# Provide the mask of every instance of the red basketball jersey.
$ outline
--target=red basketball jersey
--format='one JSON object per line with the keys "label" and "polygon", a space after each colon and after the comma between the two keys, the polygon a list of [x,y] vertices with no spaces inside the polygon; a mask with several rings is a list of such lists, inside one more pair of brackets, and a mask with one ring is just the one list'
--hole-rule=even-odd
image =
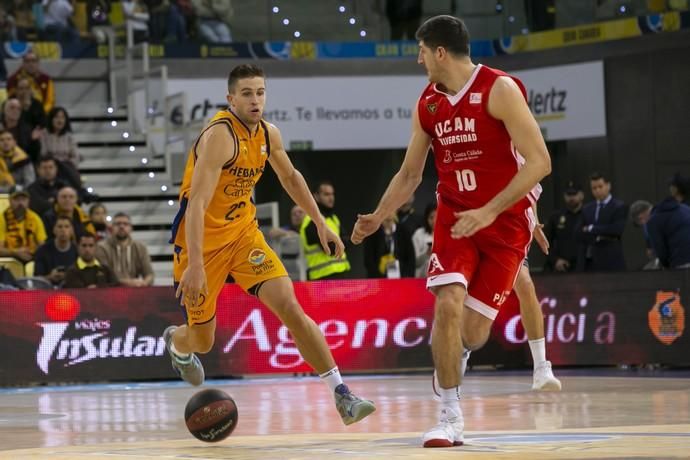
{"label": "red basketball jersey", "polygon": [[[432,137],[432,147],[439,180],[437,191],[443,201],[457,209],[476,209],[483,206],[508,185],[524,162],[524,158],[517,152],[503,122],[492,117],[488,111],[489,94],[497,78],[501,76],[510,76],[518,85],[526,97],[525,87],[520,80],[503,72],[479,64],[464,87],[453,96],[443,92],[434,84],[429,84],[420,97],[417,108],[421,126]],[[505,212],[522,212],[540,197],[541,187],[537,185],[527,196],[515,204]]]}

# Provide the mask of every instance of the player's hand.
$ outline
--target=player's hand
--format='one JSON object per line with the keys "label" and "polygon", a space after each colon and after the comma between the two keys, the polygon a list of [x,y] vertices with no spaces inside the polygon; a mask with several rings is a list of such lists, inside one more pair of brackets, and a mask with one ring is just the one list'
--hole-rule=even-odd
{"label": "player's hand", "polygon": [[535,239],[538,245],[544,254],[549,255],[549,250],[550,244],[543,231],[544,224],[537,224],[533,232],[534,239]]}
{"label": "player's hand", "polygon": [[471,236],[480,230],[487,227],[492,223],[493,223],[497,216],[484,207],[480,208],[454,213],[455,217],[458,219],[451,229],[451,237],[454,239],[458,239]]}
{"label": "player's hand", "polygon": [[194,267],[188,266],[184,271],[180,280],[176,293],[176,297],[180,299],[180,304],[187,307],[194,308],[197,304],[201,295],[205,297],[208,295],[208,291],[206,274],[203,267]]}
{"label": "player's hand", "polygon": [[[323,225],[317,226],[317,230],[322,248],[327,255],[336,257],[337,258],[341,258],[344,253],[344,244],[339,236],[337,235],[324,223]],[[334,250],[330,249],[333,245]]]}
{"label": "player's hand", "polygon": [[373,213],[364,215],[358,214],[356,222],[351,237],[352,244],[359,244],[367,237],[377,231],[383,220]]}

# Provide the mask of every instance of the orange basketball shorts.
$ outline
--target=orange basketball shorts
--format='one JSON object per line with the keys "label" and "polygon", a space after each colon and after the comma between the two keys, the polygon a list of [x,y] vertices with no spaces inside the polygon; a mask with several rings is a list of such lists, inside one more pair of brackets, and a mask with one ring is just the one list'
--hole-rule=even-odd
{"label": "orange basketball shorts", "polygon": [[[219,248],[204,250],[203,258],[208,290],[207,294],[203,296],[194,308],[184,305],[183,310],[188,325],[208,323],[216,316],[216,302],[229,274],[243,290],[248,291],[253,287],[268,280],[289,275],[277,255],[266,242],[264,236],[259,230],[255,229],[244,233],[239,239]],[[188,263],[188,255],[186,249],[175,246],[173,274],[176,288]]]}

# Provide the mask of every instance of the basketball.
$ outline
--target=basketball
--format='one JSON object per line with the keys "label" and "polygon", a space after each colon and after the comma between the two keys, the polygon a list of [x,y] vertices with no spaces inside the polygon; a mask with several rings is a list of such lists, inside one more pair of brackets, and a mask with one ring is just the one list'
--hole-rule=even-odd
{"label": "basketball", "polygon": [[185,419],[188,430],[198,439],[205,442],[218,442],[228,437],[235,429],[238,419],[238,412],[237,407],[233,399],[223,391],[215,389],[207,389],[197,393],[190,398],[185,408]]}

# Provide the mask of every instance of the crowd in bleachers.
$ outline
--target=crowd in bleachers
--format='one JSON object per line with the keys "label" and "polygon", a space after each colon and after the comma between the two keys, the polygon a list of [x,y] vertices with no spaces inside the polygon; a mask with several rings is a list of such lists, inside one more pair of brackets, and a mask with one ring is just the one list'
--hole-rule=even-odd
{"label": "crowd in bleachers", "polygon": [[[9,199],[0,210],[0,257],[9,258],[18,266],[15,278],[37,276],[56,287],[88,287],[117,285],[137,286],[152,285],[153,273],[147,249],[131,237],[132,225],[127,214],[115,214],[112,223],[108,221],[107,210],[102,203],[94,203],[97,196],[84,189],[79,171],[80,155],[72,132],[69,114],[64,108],[54,106],[54,84],[51,77],[42,72],[36,54],[29,52],[24,55],[21,67],[7,79],[7,97],[0,108],[0,193],[9,194]],[[16,285],[4,274],[0,283],[5,287]],[[93,203],[87,213],[83,205]]]}
{"label": "crowd in bleachers", "polygon": [[58,41],[66,43],[95,38],[92,33],[94,26],[122,25],[128,20],[133,28],[136,41],[149,40],[155,42],[184,42],[189,40],[204,41],[211,43],[227,43],[231,42],[230,21],[233,16],[231,0],[123,0],[119,1],[99,0],[11,0],[3,3],[0,7],[0,41]]}

